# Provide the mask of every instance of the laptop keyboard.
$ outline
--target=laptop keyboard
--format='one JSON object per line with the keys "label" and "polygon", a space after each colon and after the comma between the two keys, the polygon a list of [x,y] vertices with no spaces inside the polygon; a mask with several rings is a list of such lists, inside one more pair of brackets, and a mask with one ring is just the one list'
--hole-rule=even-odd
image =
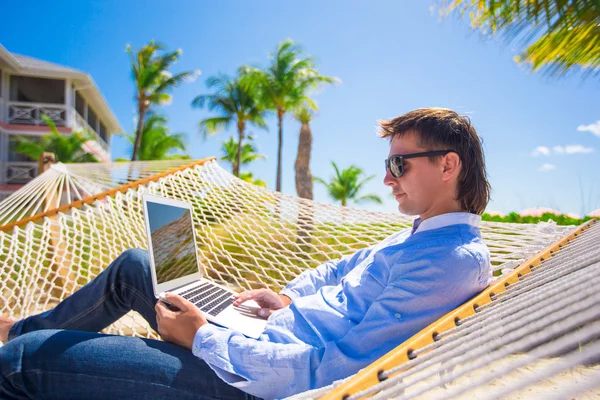
{"label": "laptop keyboard", "polygon": [[214,317],[234,302],[232,293],[217,286],[210,282],[205,281],[199,286],[188,290],[180,294],[180,295],[194,304],[202,311],[211,315]]}

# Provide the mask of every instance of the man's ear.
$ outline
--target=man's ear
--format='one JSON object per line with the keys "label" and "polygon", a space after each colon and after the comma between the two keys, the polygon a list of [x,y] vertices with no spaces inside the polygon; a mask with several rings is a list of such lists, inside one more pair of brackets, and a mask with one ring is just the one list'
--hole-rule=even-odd
{"label": "man's ear", "polygon": [[458,178],[460,172],[461,166],[461,162],[460,158],[457,153],[451,152],[442,157],[442,180],[445,181],[449,180],[454,177]]}

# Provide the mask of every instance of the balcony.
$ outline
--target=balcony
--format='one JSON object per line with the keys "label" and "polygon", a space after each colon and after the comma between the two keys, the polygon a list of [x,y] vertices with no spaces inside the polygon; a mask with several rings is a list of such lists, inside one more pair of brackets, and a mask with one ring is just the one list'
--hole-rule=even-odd
{"label": "balcony", "polygon": [[97,133],[77,111],[73,110],[74,120],[73,127],[73,131],[82,131],[87,134],[94,138],[103,151],[110,155],[110,148],[108,143]]}
{"label": "balcony", "polygon": [[54,104],[23,102],[16,102],[14,101],[3,104],[0,98],[0,117],[5,116],[5,118],[0,118],[0,121],[4,120],[9,124],[13,124],[35,126],[46,126],[46,122],[42,119],[42,115],[45,115],[55,122],[57,127],[68,127],[75,131],[82,131],[88,134],[93,140],[86,143],[88,150],[99,157],[102,161],[106,161],[110,160],[110,149],[109,145],[103,137],[92,127],[88,123],[75,109],[62,104]]}
{"label": "balcony", "polygon": [[0,163],[0,184],[15,184],[26,183],[37,176],[38,166],[38,162],[23,162],[20,161],[16,162],[8,162]]}
{"label": "balcony", "polygon": [[64,105],[38,103],[20,102],[8,102],[8,111],[6,121],[10,124],[20,124],[41,126],[45,126],[46,124],[42,118],[42,114],[44,114],[50,118],[58,126],[67,126],[67,107]]}

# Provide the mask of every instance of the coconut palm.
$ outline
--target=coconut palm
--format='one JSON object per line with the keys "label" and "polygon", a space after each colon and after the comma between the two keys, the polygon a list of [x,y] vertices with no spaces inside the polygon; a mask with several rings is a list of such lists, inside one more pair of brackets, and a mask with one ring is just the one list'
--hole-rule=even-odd
{"label": "coconut palm", "polygon": [[179,58],[182,52],[181,48],[171,52],[166,51],[164,46],[152,40],[134,54],[130,45],[127,45],[126,50],[130,57],[132,70],[132,74],[136,89],[137,117],[136,138],[133,146],[132,161],[138,159],[139,151],[146,114],[152,105],[165,104],[171,102],[171,96],[168,92],[185,80],[190,80],[200,71],[190,71],[182,72],[172,75],[168,70]]}
{"label": "coconut palm", "polygon": [[248,123],[261,128],[267,128],[264,118],[265,112],[257,100],[255,89],[246,85],[242,85],[239,77],[233,80],[224,74],[210,77],[206,80],[207,87],[215,89],[215,94],[199,95],[193,100],[192,105],[201,108],[206,107],[211,111],[218,111],[222,115],[205,119],[199,122],[199,127],[204,136],[210,135],[229,127],[231,123],[235,122],[237,126],[238,137],[235,161],[232,163],[234,176],[238,176],[241,163],[241,159],[244,146],[245,130]]}
{"label": "coconut palm", "polygon": [[306,55],[302,48],[291,40],[287,39],[278,45],[275,53],[270,54],[271,61],[266,70],[248,66],[242,66],[240,70],[244,78],[243,83],[248,86],[257,88],[264,106],[276,113],[278,121],[278,147],[276,181],[276,190],[281,192],[281,184],[282,178],[281,174],[283,135],[283,118],[287,112],[296,108],[302,104],[306,104],[310,108],[316,108],[314,101],[308,97],[309,92],[324,83],[333,84],[339,80],[334,77],[321,76],[317,71],[314,58]]}
{"label": "coconut palm", "polygon": [[311,110],[308,107],[304,106],[296,110],[294,114],[295,119],[301,123],[301,127],[299,136],[298,149],[295,165],[296,190],[299,197],[313,200],[313,183],[312,174],[310,168],[310,162],[312,146],[312,132],[309,124],[313,117]]}
{"label": "coconut palm", "polygon": [[382,205],[382,199],[375,194],[371,194],[359,196],[359,192],[365,184],[376,176],[374,175],[361,179],[364,173],[360,168],[353,165],[340,171],[336,163],[332,161],[335,172],[335,174],[329,183],[315,176],[314,180],[324,185],[327,189],[330,196],[334,199],[341,202],[341,206],[346,206],[349,200],[356,202],[354,203],[365,202],[374,202]]}
{"label": "coconut palm", "polygon": [[[263,155],[257,153],[257,148],[250,142],[244,144],[241,150],[239,162],[238,157],[239,141],[237,141],[232,137],[223,143],[221,148],[223,155],[220,160],[229,162],[232,166],[233,169],[238,162],[240,167],[257,160],[267,158]],[[241,171],[240,173],[240,179],[241,177]]]}
{"label": "coconut palm", "polygon": [[521,54],[515,57],[515,61],[531,63],[533,70],[543,69],[554,74],[562,74],[577,66],[586,72],[596,73],[600,72],[600,2],[585,0],[551,0],[547,1],[513,0],[443,0],[442,13],[449,13],[455,10],[469,15],[473,28],[479,28],[485,33],[503,32],[509,40],[520,39],[529,46]]}
{"label": "coconut palm", "polygon": [[265,182],[259,179],[254,179],[253,174],[252,172],[240,172],[240,176],[239,177],[240,179],[253,184],[261,187],[265,187],[267,186]]}
{"label": "coconut palm", "polygon": [[[138,156],[138,160],[146,161],[147,160],[161,160],[172,159],[189,158],[189,156],[178,154],[173,154],[174,151],[179,150],[186,151],[185,136],[183,133],[169,133],[167,125],[167,117],[160,115],[151,113],[147,115],[146,120],[143,126]],[[134,146],[137,135],[132,134],[127,136],[128,141]]]}
{"label": "coconut palm", "polygon": [[18,153],[25,155],[31,159],[36,160],[45,152],[50,152],[55,154],[56,161],[64,163],[98,162],[98,158],[89,152],[84,148],[84,144],[89,140],[94,140],[82,132],[76,132],[66,135],[59,133],[53,120],[42,114],[43,121],[49,126],[51,132],[49,134],[42,136],[40,142],[35,141],[18,136],[18,143],[16,149]]}

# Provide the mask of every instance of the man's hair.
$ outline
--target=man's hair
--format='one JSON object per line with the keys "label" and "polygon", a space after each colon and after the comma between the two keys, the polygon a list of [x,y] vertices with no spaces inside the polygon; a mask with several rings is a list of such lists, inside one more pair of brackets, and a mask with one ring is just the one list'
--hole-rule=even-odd
{"label": "man's hair", "polygon": [[[490,199],[491,188],[487,178],[485,163],[481,140],[468,117],[459,115],[452,110],[440,108],[424,108],[412,111],[388,121],[379,121],[380,125],[379,137],[387,138],[401,137],[408,133],[414,132],[417,136],[418,145],[428,150],[452,150],[458,154],[462,163],[461,171],[458,178],[457,195],[456,200],[460,201],[462,207],[469,212],[477,214],[483,213]],[[429,161],[434,163],[442,157],[440,156],[429,157]]]}

